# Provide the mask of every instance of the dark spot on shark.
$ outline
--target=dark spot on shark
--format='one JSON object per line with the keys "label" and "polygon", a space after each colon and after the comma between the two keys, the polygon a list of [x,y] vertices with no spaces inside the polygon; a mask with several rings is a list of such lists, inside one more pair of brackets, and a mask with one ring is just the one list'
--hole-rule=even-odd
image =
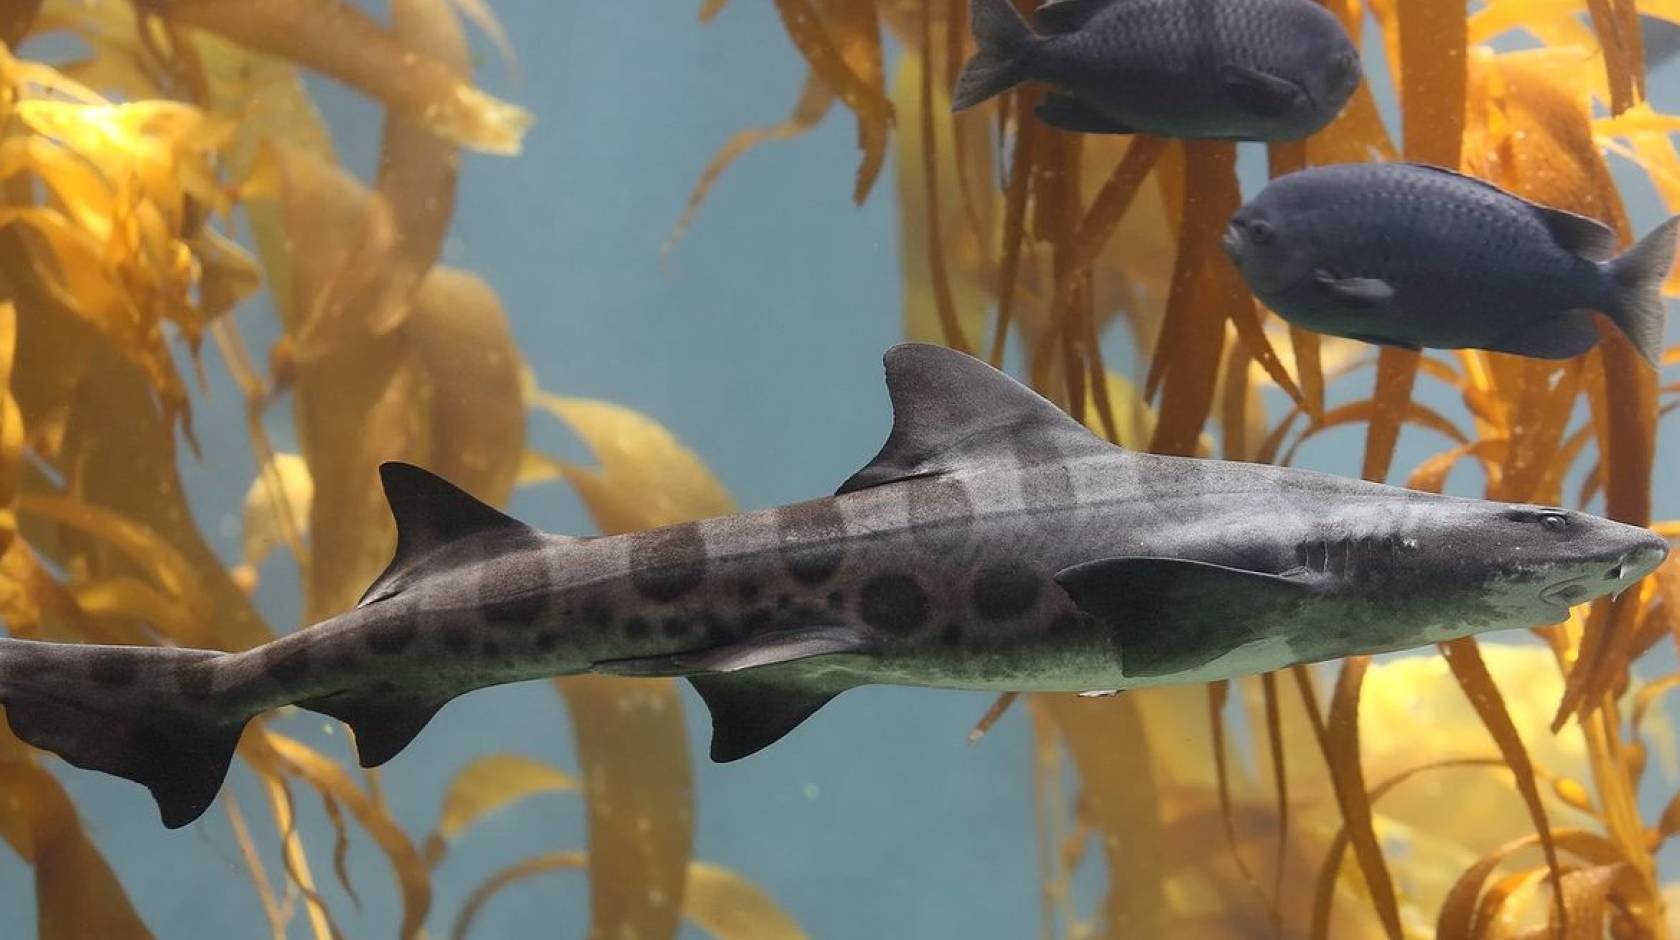
{"label": "dark spot on shark", "polygon": [[840,610],[844,608],[845,604],[845,598],[843,593],[839,591],[832,591],[827,594],[826,600],[827,606],[832,610]]}
{"label": "dark spot on shark", "polygon": [[180,662],[174,667],[174,678],[176,686],[183,695],[189,699],[201,701],[208,698],[214,689],[215,667],[210,660],[216,657],[207,657],[201,660]]}
{"label": "dark spot on shark", "polygon": [[553,650],[557,644],[559,638],[556,631],[545,630],[538,633],[534,641],[537,649],[542,652],[549,652]]}
{"label": "dark spot on shark", "polygon": [[824,499],[778,508],[775,513],[781,560],[790,577],[800,584],[811,587],[825,583],[837,574],[844,562],[846,554],[845,544],[846,530],[844,518],[832,500]]}
{"label": "dark spot on shark", "polygon": [[735,625],[730,621],[712,612],[708,611],[701,616],[702,633],[705,640],[713,643],[731,640],[735,635]]}
{"label": "dark spot on shark", "polygon": [[498,644],[494,641],[485,641],[481,647],[481,651],[484,656],[493,658],[501,656],[501,650]]}
{"label": "dark spot on shark", "polygon": [[974,512],[973,505],[962,482],[947,476],[935,476],[913,482],[907,488],[907,508],[911,534],[918,547],[935,555],[949,555],[963,548],[971,538]]}
{"label": "dark spot on shark", "polygon": [[940,640],[944,645],[953,646],[960,644],[963,640],[964,632],[962,625],[957,622],[951,622],[944,627],[940,635]]}
{"label": "dark spot on shark", "polygon": [[692,522],[637,534],[630,547],[631,583],[643,597],[655,602],[668,603],[677,600],[700,586],[704,580],[707,563],[705,545],[698,523]]}
{"label": "dark spot on shark", "polygon": [[448,652],[459,654],[467,652],[472,647],[472,630],[465,625],[455,624],[443,628],[440,635],[442,644]]}
{"label": "dark spot on shark", "polygon": [[1081,626],[1081,616],[1075,611],[1069,610],[1058,615],[1048,629],[1053,634],[1065,634],[1073,632]]}
{"label": "dark spot on shark", "polygon": [[745,636],[751,636],[769,629],[777,619],[775,613],[767,609],[757,608],[746,612],[739,619],[740,633]]}
{"label": "dark spot on shark", "polygon": [[308,643],[295,641],[290,643],[272,642],[262,647],[261,660],[265,672],[273,679],[283,684],[289,684],[302,678],[310,668],[311,651]]}
{"label": "dark spot on shark", "polygon": [[633,640],[638,640],[646,637],[650,631],[650,625],[644,617],[634,616],[625,621],[624,631],[627,638]]}
{"label": "dark spot on shark", "polygon": [[760,584],[756,579],[744,578],[737,582],[735,587],[737,597],[744,603],[752,603],[760,594],[762,589]]}
{"label": "dark spot on shark", "polygon": [[125,687],[131,685],[138,679],[139,663],[132,650],[126,649],[99,650],[93,657],[89,665],[89,675],[95,683],[108,687]]}
{"label": "dark spot on shark", "polygon": [[1013,561],[985,566],[976,576],[973,588],[973,599],[976,612],[982,619],[990,621],[1006,620],[1024,615],[1036,607],[1042,588],[1039,576],[1027,566]]}
{"label": "dark spot on shark", "polygon": [[692,625],[688,618],[679,616],[665,618],[661,625],[661,633],[668,638],[680,638],[688,635]]}
{"label": "dark spot on shark", "polygon": [[599,597],[592,597],[582,607],[582,619],[587,625],[600,629],[605,629],[611,626],[614,616],[613,607],[606,599]]}
{"label": "dark spot on shark", "polygon": [[368,650],[377,654],[390,655],[400,653],[409,647],[416,638],[418,631],[418,624],[413,618],[404,616],[386,619],[371,625],[367,630],[364,641]]}
{"label": "dark spot on shark", "polygon": [[889,573],[875,576],[865,583],[859,596],[860,614],[865,623],[875,628],[891,632],[908,633],[920,628],[927,618],[929,607],[928,596],[912,576],[900,573]]}
{"label": "dark spot on shark", "polygon": [[[485,619],[492,624],[507,627],[523,627],[538,621],[546,608],[553,589],[552,572],[543,552],[535,546],[506,553],[497,560],[497,574],[495,578],[485,578],[480,582],[478,604]],[[493,588],[494,594],[487,597],[487,588]]]}

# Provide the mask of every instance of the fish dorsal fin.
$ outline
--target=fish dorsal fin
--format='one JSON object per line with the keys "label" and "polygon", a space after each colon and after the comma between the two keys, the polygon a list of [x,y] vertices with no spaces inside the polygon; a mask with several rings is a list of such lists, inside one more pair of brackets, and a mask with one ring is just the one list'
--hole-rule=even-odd
{"label": "fish dorsal fin", "polygon": [[1056,0],[1037,9],[1033,14],[1033,24],[1035,29],[1042,34],[1070,33],[1080,29],[1102,10],[1111,4],[1114,0]]}
{"label": "fish dorsal fin", "polygon": [[1537,203],[1501,188],[1485,180],[1443,167],[1430,164],[1410,164],[1417,168],[1453,176],[1477,184],[1503,196],[1517,200],[1531,207],[1538,215],[1557,245],[1567,251],[1592,261],[1603,261],[1613,257],[1618,247],[1618,238],[1614,230],[1596,219]]}
{"label": "fish dorsal fin", "polygon": [[397,544],[392,560],[383,573],[370,586],[357,605],[362,606],[390,596],[400,590],[404,577],[418,560],[440,546],[481,532],[498,529],[528,529],[524,524],[487,505],[441,477],[411,464],[392,461],[380,464],[379,471],[385,494],[397,528]]}
{"label": "fish dorsal fin", "polygon": [[993,458],[1013,460],[1024,446],[1039,448],[1064,458],[1113,448],[1047,400],[1005,374],[964,353],[935,345],[902,343],[885,354],[886,380],[894,414],[893,426],[885,445],[872,461],[838,488],[841,494],[906,479],[934,475]]}

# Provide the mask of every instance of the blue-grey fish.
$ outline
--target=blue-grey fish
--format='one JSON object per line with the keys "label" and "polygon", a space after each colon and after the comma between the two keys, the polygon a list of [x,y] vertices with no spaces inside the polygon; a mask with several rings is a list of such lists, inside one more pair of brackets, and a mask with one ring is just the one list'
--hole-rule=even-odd
{"label": "blue-grey fish", "polygon": [[1031,28],[1007,0],[972,0],[971,18],[979,52],[964,66],[953,95],[953,110],[962,110],[1029,80],[1045,81],[1055,89],[1036,108],[1040,119],[1064,130],[1095,133],[1144,133],[1167,137],[1276,141],[1300,139],[1326,126],[1340,111],[1362,79],[1358,53],[1337,18],[1313,0],[1057,0],[1036,10]]}
{"label": "blue-grey fish", "polygon": [[1258,299],[1292,323],[1319,332],[1406,348],[1476,348],[1546,359],[1568,358],[1589,350],[1599,339],[1592,311],[1606,313],[1654,366],[1660,359],[1666,317],[1660,291],[1673,261],[1679,217],[1670,218],[1625,254],[1611,258],[1618,244],[1614,231],[1596,220],[1524,200],[1488,182],[1427,164],[1367,164],[1324,165],[1276,178],[1233,216],[1222,245]]}
{"label": "blue-grey fish", "polygon": [[1476,632],[1561,621],[1570,606],[1629,587],[1666,557],[1666,542],[1647,530],[1561,509],[1446,497],[1281,467],[1139,454],[1105,443],[1044,399],[976,359],[938,347],[908,345],[885,356],[894,425],[882,451],[829,498],[625,535],[586,539],[539,533],[414,466],[387,463],[380,472],[399,533],[394,559],[354,609],[246,652],[47,643],[0,638],[0,700],[17,735],[80,766],[120,775],[149,786],[169,827],[190,823],[214,800],[242,729],[251,716],[289,703],[348,722],[367,767],[396,756],[446,702],[474,688],[575,673],[687,677],[713,714],[712,758],[733,761],[774,743],[842,690],[873,683],[970,689],[1095,691],[1238,676],[1297,663],[1418,646]]}

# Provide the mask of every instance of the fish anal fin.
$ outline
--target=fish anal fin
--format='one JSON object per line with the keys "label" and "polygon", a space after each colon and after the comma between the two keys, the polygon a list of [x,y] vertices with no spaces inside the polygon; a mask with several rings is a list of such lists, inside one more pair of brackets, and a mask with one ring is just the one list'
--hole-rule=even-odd
{"label": "fish anal fin", "polygon": [[1113,118],[1077,97],[1056,93],[1047,93],[1035,108],[1035,114],[1044,123],[1062,130],[1078,133],[1132,134],[1137,132],[1135,128]]}
{"label": "fish anal fin", "polygon": [[1175,675],[1199,668],[1242,646],[1268,635],[1268,631],[1317,594],[1317,586],[1311,581],[1175,558],[1124,556],[1093,561],[1066,568],[1055,577],[1079,609],[1114,630],[1119,643],[1122,672],[1126,677],[1155,677]]}
{"label": "fish anal fin", "polygon": [[1260,115],[1274,116],[1286,114],[1304,97],[1301,89],[1290,81],[1253,69],[1233,64],[1225,64],[1219,68],[1219,77],[1226,94],[1244,110]]}
{"label": "fish anal fin", "polygon": [[1055,0],[1033,11],[1033,27],[1042,34],[1070,33],[1081,29],[1100,12],[1112,4],[1115,0]]}
{"label": "fish anal fin", "polygon": [[344,692],[298,702],[298,707],[334,718],[348,725],[354,733],[360,766],[371,768],[384,764],[406,747],[452,697],[427,698],[375,691],[371,692]]}
{"label": "fish anal fin", "polygon": [[711,760],[720,763],[731,762],[751,755],[781,739],[842,691],[845,687],[812,689],[790,684],[773,684],[756,681],[745,675],[715,674],[691,676],[687,678],[703,699],[711,715],[713,730],[710,751]]}
{"label": "fish anal fin", "polygon": [[629,676],[685,676],[710,673],[727,673],[792,663],[824,655],[868,653],[874,648],[873,638],[861,627],[841,625],[805,627],[765,632],[739,642],[706,650],[662,656],[603,661],[591,665],[591,672]]}
{"label": "fish anal fin", "polygon": [[358,603],[362,606],[390,596],[402,589],[404,577],[419,559],[440,546],[459,539],[492,530],[525,533],[535,532],[526,525],[489,506],[443,478],[412,464],[390,461],[379,466],[380,477],[397,530],[397,544],[392,560],[383,573],[371,584]]}
{"label": "fish anal fin", "polygon": [[1341,276],[1322,269],[1314,272],[1314,279],[1318,286],[1341,301],[1361,306],[1377,306],[1390,300],[1394,294],[1392,286],[1380,278]]}
{"label": "fish anal fin", "polygon": [[1013,460],[1024,441],[1046,452],[1046,457],[1059,459],[1114,449],[1041,396],[980,360],[949,348],[924,344],[900,344],[885,355],[886,379],[894,414],[892,431],[877,457],[838,488],[841,494],[911,478],[933,475],[995,458]]}
{"label": "fish anal fin", "polygon": [[1572,358],[1593,348],[1599,340],[1599,334],[1592,310],[1580,309],[1567,311],[1558,316],[1548,318],[1539,323],[1526,323],[1482,347],[1489,350],[1538,359],[1555,360]]}

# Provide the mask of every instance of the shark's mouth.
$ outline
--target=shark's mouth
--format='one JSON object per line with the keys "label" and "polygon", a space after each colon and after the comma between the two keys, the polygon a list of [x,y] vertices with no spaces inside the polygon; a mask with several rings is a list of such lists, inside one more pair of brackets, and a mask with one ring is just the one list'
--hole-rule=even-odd
{"label": "shark's mouth", "polygon": [[1559,607],[1565,610],[1588,599],[1591,594],[1585,583],[1590,580],[1590,576],[1581,576],[1549,585],[1541,590],[1539,595],[1542,602]]}

